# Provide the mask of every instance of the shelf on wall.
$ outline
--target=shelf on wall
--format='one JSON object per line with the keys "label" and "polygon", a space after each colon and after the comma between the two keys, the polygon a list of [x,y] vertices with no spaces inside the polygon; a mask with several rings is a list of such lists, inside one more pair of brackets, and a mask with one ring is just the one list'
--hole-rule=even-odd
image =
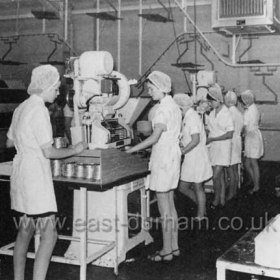
{"label": "shelf on wall", "polygon": [[13,65],[15,66],[27,64],[28,63],[23,62],[8,60],[0,60],[0,65]]}
{"label": "shelf on wall", "polygon": [[65,62],[63,61],[48,61],[44,62],[40,62],[40,64],[44,64],[43,65],[45,64],[58,65],[65,65]]}
{"label": "shelf on wall", "polygon": [[174,20],[168,17],[165,17],[159,14],[151,13],[147,13],[145,14],[138,14],[139,17],[142,17],[147,20],[155,22],[164,22],[162,23],[170,22],[174,22]]}
{"label": "shelf on wall", "polygon": [[36,10],[31,10],[31,12],[34,16],[35,18],[40,19],[44,19],[55,20],[60,19],[60,16],[58,12],[56,11],[52,11]]}
{"label": "shelf on wall", "polygon": [[117,20],[121,20],[124,18],[119,18],[115,15],[110,13],[104,12],[101,12],[97,13],[85,13],[89,16],[104,20],[116,21]]}
{"label": "shelf on wall", "polygon": [[265,63],[259,60],[249,60],[247,61],[238,61],[235,63],[240,64],[261,64]]}
{"label": "shelf on wall", "polygon": [[179,63],[170,64],[173,66],[180,68],[188,68],[193,69],[202,68],[206,67],[204,65],[196,64],[195,64],[191,62],[177,62]]}

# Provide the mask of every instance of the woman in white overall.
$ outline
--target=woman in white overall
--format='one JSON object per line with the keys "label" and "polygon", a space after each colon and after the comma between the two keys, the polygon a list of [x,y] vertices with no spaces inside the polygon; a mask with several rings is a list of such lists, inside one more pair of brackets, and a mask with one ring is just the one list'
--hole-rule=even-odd
{"label": "woman in white overall", "polygon": [[59,92],[58,90],[60,85],[59,74],[56,68],[50,65],[43,65],[32,70],[31,82],[27,90],[30,95],[28,99],[19,105],[14,112],[12,120],[7,136],[8,137],[6,146],[11,147],[15,146],[17,152],[13,161],[13,169],[11,177],[11,207],[20,218],[20,223],[14,249],[14,280],[24,279],[24,274],[27,252],[29,244],[35,230],[39,232],[41,237],[39,247],[36,253],[33,272],[33,280],[44,280],[46,275],[52,252],[56,242],[57,236],[55,225],[55,215],[57,208],[52,178],[50,163],[50,158],[64,158],[82,152],[85,147],[81,142],[70,149],[55,149],[52,145],[53,141],[52,130],[49,113],[44,103],[46,102],[53,103]]}
{"label": "woman in white overall", "polygon": [[148,257],[153,262],[171,261],[174,256],[178,256],[180,253],[178,246],[178,229],[177,222],[178,218],[174,203],[174,191],[177,187],[180,173],[181,153],[179,145],[179,140],[181,125],[181,121],[182,117],[180,109],[169,94],[171,91],[171,80],[169,76],[159,71],[153,71],[147,78],[147,83],[148,91],[153,100],[159,101],[159,105],[155,111],[152,121],[153,133],[142,142],[126,151],[132,153],[146,148],[152,145],[152,151],[149,165],[151,173],[148,179],[148,188],[156,192],[157,200],[162,223],[163,245],[162,249],[154,254]]}
{"label": "woman in white overall", "polygon": [[242,144],[241,135],[243,128],[244,123],[242,114],[236,106],[237,102],[237,94],[231,91],[228,91],[225,96],[225,103],[227,107],[228,107],[232,117],[234,125],[234,131],[232,141],[231,161],[230,165],[227,169],[229,178],[230,179],[229,184],[229,188],[227,197],[227,201],[231,199],[236,195],[240,179],[240,177],[238,169],[238,165],[241,164]]}
{"label": "woman in white overall", "polygon": [[241,93],[241,99],[245,106],[244,119],[245,146],[245,153],[244,151],[245,159],[245,168],[254,184],[253,188],[249,192],[251,195],[259,191],[260,187],[259,183],[260,177],[259,167],[258,163],[258,159],[263,156],[264,151],[263,140],[261,133],[259,129],[260,118],[260,114],[257,107],[254,102],[254,95],[251,90],[247,90]]}
{"label": "woman in white overall", "polygon": [[223,104],[224,102],[222,93],[221,89],[218,84],[213,85],[215,86],[210,87],[208,93],[207,98],[210,102],[213,109],[210,113],[207,119],[207,128],[209,131],[207,142],[209,145],[209,155],[213,170],[214,198],[211,207],[213,209],[219,205],[223,207],[225,203],[225,188],[224,167],[230,166],[231,156],[231,140],[233,135],[234,127],[232,118],[230,113],[227,107]]}
{"label": "woman in white overall", "polygon": [[195,218],[197,221],[201,221],[205,217],[206,211],[206,198],[203,186],[203,182],[211,178],[213,174],[206,144],[206,135],[204,126],[201,118],[196,111],[192,108],[193,102],[191,98],[186,94],[175,94],[174,99],[182,111],[184,117],[183,120],[181,132],[181,151],[184,156],[184,158],[181,169],[181,173],[179,187],[179,191],[194,201],[197,205],[197,214]]}

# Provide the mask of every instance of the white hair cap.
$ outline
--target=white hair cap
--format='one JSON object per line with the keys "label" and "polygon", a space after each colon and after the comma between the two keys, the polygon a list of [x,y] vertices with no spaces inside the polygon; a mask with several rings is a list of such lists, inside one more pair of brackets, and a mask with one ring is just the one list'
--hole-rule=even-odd
{"label": "white hair cap", "polygon": [[153,71],[152,74],[151,72],[147,78],[149,80],[160,90],[165,93],[167,93],[171,92],[171,78],[166,74],[162,72],[158,71]]}
{"label": "white hair cap", "polygon": [[254,95],[252,91],[251,90],[247,90],[241,93],[241,98],[245,105],[252,105],[250,104],[254,103]]}
{"label": "white hair cap", "polygon": [[215,84],[211,86],[208,90],[208,93],[212,98],[221,103],[223,103],[223,97],[221,88],[216,82]]}
{"label": "white hair cap", "polygon": [[180,108],[189,108],[193,106],[193,101],[191,97],[184,93],[179,93],[175,94],[173,98],[174,100]]}
{"label": "white hair cap", "polygon": [[29,85],[27,90],[28,94],[32,95],[33,94],[39,94],[55,85],[59,80],[60,76],[58,71],[57,68],[51,65],[42,65],[33,69],[31,77],[31,81]]}
{"label": "white hair cap", "polygon": [[225,102],[227,106],[232,106],[236,105],[237,101],[237,97],[236,93],[232,91],[228,91],[225,96]]}

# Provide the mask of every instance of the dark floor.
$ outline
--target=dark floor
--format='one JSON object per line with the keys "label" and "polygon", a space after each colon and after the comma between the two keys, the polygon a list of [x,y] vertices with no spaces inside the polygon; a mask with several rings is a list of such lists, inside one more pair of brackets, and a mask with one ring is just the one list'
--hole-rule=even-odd
{"label": "dark floor", "polygon": [[[122,263],[119,267],[119,274],[118,279],[131,279],[135,280],[142,279],[148,280],[157,279],[184,279],[196,280],[194,279],[212,280],[216,279],[216,269],[215,265],[216,259],[245,233],[250,227],[263,228],[265,221],[280,213],[280,198],[276,197],[274,192],[276,175],[280,174],[280,163],[270,162],[260,162],[261,176],[261,192],[253,196],[248,196],[246,188],[243,185],[236,199],[228,202],[224,208],[213,211],[208,211],[209,221],[209,226],[208,230],[201,230],[181,229],[179,233],[179,243],[181,251],[181,256],[169,264],[152,263],[145,257],[150,253],[161,248],[161,235],[159,230],[151,230],[151,234],[154,238],[155,242],[146,247],[142,244],[130,251],[127,255],[127,262]],[[1,182],[0,207],[0,247],[8,242],[14,240],[16,232],[14,225],[11,221],[9,206],[9,189],[7,183]],[[54,279],[79,279],[79,266],[51,263],[48,272],[47,280]],[[176,194],[176,205],[178,212],[180,218],[185,217],[190,218],[195,212],[195,207],[192,202],[179,194]],[[115,279],[112,269],[88,265],[87,274],[87,279]],[[70,189],[66,194],[65,191],[57,190],[57,195],[59,206],[59,211],[61,216],[71,215],[71,211],[70,207],[72,198]],[[0,258],[0,280],[9,280],[13,279],[12,257],[2,255]],[[225,230],[221,230],[217,229],[218,222],[221,217],[232,218],[236,218],[237,223],[233,224],[231,229]],[[250,279],[250,275],[233,272],[229,272],[226,279]],[[32,271],[33,261],[28,259],[26,270],[26,280],[32,279]],[[151,210],[153,215],[157,215],[157,210],[154,205]],[[207,194],[207,205],[210,203],[212,194]],[[71,220],[69,224],[68,230],[71,230]],[[266,279],[265,276],[259,279]],[[238,222],[243,221],[242,225]]]}

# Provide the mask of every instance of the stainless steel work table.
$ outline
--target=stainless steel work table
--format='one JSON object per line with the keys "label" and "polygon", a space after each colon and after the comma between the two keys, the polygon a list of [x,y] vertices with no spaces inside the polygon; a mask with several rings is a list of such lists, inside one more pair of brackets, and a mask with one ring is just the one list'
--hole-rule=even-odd
{"label": "stainless steel work table", "polygon": [[259,233],[259,231],[250,230],[245,234],[230,248],[220,257],[216,260],[217,276],[217,280],[226,280],[226,270],[228,270],[250,274],[276,278],[280,278],[280,269],[272,268],[259,265],[254,262],[255,252],[255,243],[254,239]]}

